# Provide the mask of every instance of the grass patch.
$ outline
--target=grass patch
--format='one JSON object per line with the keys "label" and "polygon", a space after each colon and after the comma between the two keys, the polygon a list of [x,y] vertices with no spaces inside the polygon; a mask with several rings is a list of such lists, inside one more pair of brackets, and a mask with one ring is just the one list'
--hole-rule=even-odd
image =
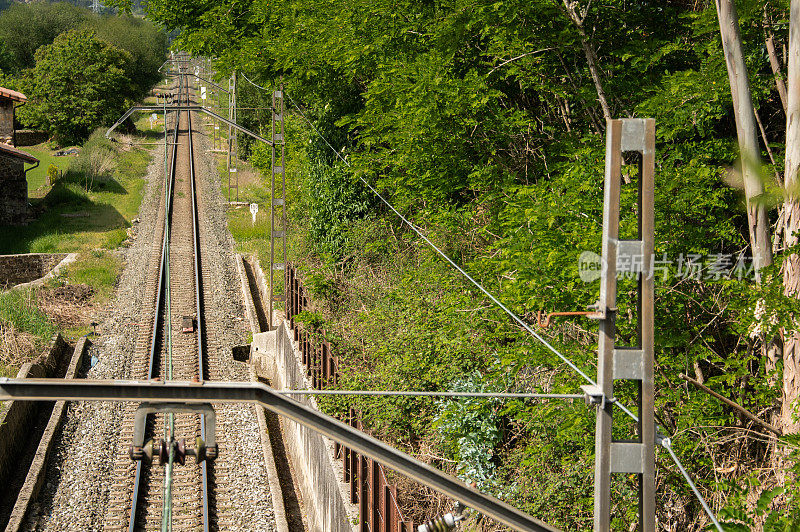
{"label": "grass patch", "polygon": [[7,377],[15,376],[21,365],[28,360],[34,357],[56,331],[56,325],[37,307],[35,294],[34,290],[15,290],[11,291],[0,292],[0,376]]}
{"label": "grass patch", "polygon": [[16,290],[0,292],[0,324],[14,326],[17,330],[31,334],[44,343],[56,332],[55,326],[36,305],[35,291],[29,290]]}
{"label": "grass patch", "polygon": [[[130,222],[137,215],[142,198],[145,183],[144,178],[151,158],[148,152],[141,149],[114,145],[109,169],[102,179],[87,179],[85,169],[72,169],[61,179],[40,199],[32,199],[33,211],[37,216],[29,225],[0,233],[0,254],[40,252],[44,253],[86,251],[96,248],[115,249],[125,240]],[[71,166],[82,167],[82,160],[73,158]]]}
{"label": "grass patch", "polygon": [[[236,251],[247,256],[256,254],[262,261],[266,260],[268,266],[270,246],[270,216],[269,212],[270,196],[269,187],[265,184],[254,184],[241,188],[238,199],[243,202],[259,204],[259,210],[257,214],[255,224],[253,224],[252,215],[247,207],[238,207],[230,206],[227,213],[228,221],[228,227],[236,243]],[[227,199],[228,195],[228,174],[225,155],[217,155],[222,195]],[[242,169],[248,169],[249,165],[243,161],[238,161],[237,166]]]}
{"label": "grass patch", "polygon": [[93,288],[92,302],[96,305],[105,304],[112,296],[117,280],[122,268],[122,264],[119,258],[112,253],[94,250],[89,252],[81,254],[78,259],[67,268],[66,276],[70,284],[87,284]]}
{"label": "grass patch", "polygon": [[20,149],[40,160],[40,165],[27,173],[28,193],[29,198],[40,198],[46,195],[51,187],[46,185],[46,179],[48,167],[52,164],[64,171],[67,170],[71,162],[76,157],[67,155],[63,156],[55,156],[53,150],[49,149],[46,143],[36,145]]}

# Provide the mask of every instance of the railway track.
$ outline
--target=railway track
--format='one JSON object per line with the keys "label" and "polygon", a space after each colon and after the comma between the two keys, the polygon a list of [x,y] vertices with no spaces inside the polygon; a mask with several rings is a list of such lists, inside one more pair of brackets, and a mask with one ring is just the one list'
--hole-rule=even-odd
{"label": "railway track", "polygon": [[[142,315],[133,364],[133,378],[171,380],[204,380],[208,378],[209,363],[205,356],[202,268],[198,198],[198,188],[195,180],[191,114],[185,111],[174,114],[167,173],[157,234],[163,235],[160,242],[154,241],[153,246],[159,246],[159,261],[149,266],[147,289],[152,311]],[[207,441],[202,413],[168,413],[148,415],[145,436],[161,454],[150,459],[131,461],[129,454],[134,438],[134,419],[137,405],[126,405],[114,471],[114,477],[104,526],[105,530],[214,530],[221,529],[217,509],[224,502],[214,490],[221,468],[216,468],[206,460],[198,463],[194,457],[184,457],[181,452],[183,445],[194,449],[198,440]],[[189,92],[185,75],[180,75],[175,100],[180,103],[189,103]]]}

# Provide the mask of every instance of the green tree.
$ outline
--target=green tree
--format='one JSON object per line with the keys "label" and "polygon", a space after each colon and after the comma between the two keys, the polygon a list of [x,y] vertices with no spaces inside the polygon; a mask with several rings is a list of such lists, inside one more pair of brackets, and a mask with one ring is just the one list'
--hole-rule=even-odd
{"label": "green tree", "polygon": [[94,31],[97,37],[129,53],[130,57],[125,63],[124,67],[125,73],[131,84],[131,98],[137,99],[145,95],[150,88],[161,79],[162,75],[158,70],[164,60],[167,49],[167,38],[166,33],[149,21],[131,16],[107,16],[92,17],[83,25]]}
{"label": "green tree", "polygon": [[0,13],[0,42],[4,42],[11,58],[10,65],[13,69],[18,70],[33,67],[35,62],[34,54],[39,47],[52,43],[56,36],[65,31],[75,28],[87,19],[89,11],[85,9],[62,2],[57,3],[43,2],[27,3],[15,3],[10,7]]}
{"label": "green tree", "polygon": [[41,47],[36,53],[36,64],[30,72],[28,94],[31,103],[21,109],[23,120],[48,130],[60,144],[77,142],[86,138],[93,129],[103,123],[112,121],[124,111],[126,93],[129,82],[125,75],[124,65],[131,59],[129,54],[97,38],[93,32],[85,30],[71,30],[58,36],[51,45]]}

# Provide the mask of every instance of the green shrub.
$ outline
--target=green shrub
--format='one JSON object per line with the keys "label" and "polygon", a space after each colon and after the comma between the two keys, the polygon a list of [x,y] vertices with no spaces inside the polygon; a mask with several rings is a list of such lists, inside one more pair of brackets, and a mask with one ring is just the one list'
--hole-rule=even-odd
{"label": "green shrub", "polygon": [[341,166],[330,166],[322,162],[310,162],[306,168],[306,178],[304,182],[306,189],[306,197],[309,203],[308,208],[309,229],[320,254],[328,254],[337,260],[342,258],[347,244],[349,227],[352,222],[367,215],[373,202],[371,195],[360,182],[346,173]]}
{"label": "green shrub", "polygon": [[56,331],[56,327],[36,305],[35,290],[12,290],[10,291],[0,292],[0,327],[4,324],[12,325],[16,330],[28,333],[36,337],[42,342],[47,342]]}
{"label": "green shrub", "polygon": [[59,172],[59,167],[52,163],[47,167],[47,173],[48,181],[51,186],[55,184],[58,178]]}
{"label": "green shrub", "polygon": [[72,182],[80,183],[86,191],[92,190],[95,185],[106,183],[112,178],[112,171],[115,167],[116,150],[110,140],[105,137],[102,128],[94,131],[89,137],[78,156],[71,162],[66,179]]}

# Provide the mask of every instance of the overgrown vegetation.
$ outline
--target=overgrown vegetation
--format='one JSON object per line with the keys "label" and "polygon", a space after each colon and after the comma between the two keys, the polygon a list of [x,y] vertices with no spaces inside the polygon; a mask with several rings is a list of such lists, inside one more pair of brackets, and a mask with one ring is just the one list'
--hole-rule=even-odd
{"label": "overgrown vegetation", "polygon": [[[287,5],[225,1],[190,10],[183,2],[152,0],[147,7],[150,17],[179,30],[181,48],[212,58],[221,76],[239,70],[266,87],[283,80],[291,97],[351,166],[343,165],[297,115],[290,148],[289,206],[295,236],[291,257],[303,264],[328,336],[338,344],[346,374],[343,386],[397,389],[499,389],[574,392],[582,382],[546,350],[511,325],[489,302],[438,260],[396,217],[365,193],[356,177],[363,177],[422,227],[434,242],[530,323],[538,312],[582,310],[597,299],[598,283],[584,283],[577,274],[579,254],[600,249],[605,117],[655,117],[657,126],[656,183],[656,337],[658,421],[716,509],[734,527],[779,530],[797,528],[798,488],[791,473],[800,440],[792,433],[777,441],[759,427],[680,378],[689,374],[769,422],[779,418],[783,363],[770,363],[763,350],[780,329],[786,339],[797,332],[798,299],[785,296],[779,263],[794,251],[776,243],[776,262],[757,285],[750,270],[748,230],[737,167],[736,126],[714,2],[650,2],[454,1],[448,2],[300,1]],[[373,432],[567,530],[584,530],[590,517],[594,422],[585,406],[565,403],[440,403],[397,399],[357,402]],[[782,179],[786,118],[769,60],[768,40],[779,50],[788,42],[788,1],[736,2],[753,98],[763,130],[761,145],[769,221],[776,224],[787,193]],[[700,530],[709,522],[666,454],[658,454],[658,521],[677,530]],[[596,325],[580,319],[545,332],[551,341],[591,375],[596,358]],[[631,478],[615,481],[615,530],[630,530],[637,495]],[[628,315],[634,287],[630,280],[621,282],[620,335],[625,340],[634,334]],[[269,96],[249,87],[239,94],[241,107],[260,107]],[[623,232],[632,234],[633,195],[623,195]],[[619,399],[630,404],[633,390],[620,389]],[[251,129],[270,127],[257,116]],[[328,401],[326,408],[344,408],[343,402]],[[252,148],[252,162],[259,164],[258,148]]]}
{"label": "overgrown vegetation", "polygon": [[35,356],[57,330],[55,325],[37,305],[35,291],[31,290],[0,291],[0,376],[14,376],[20,365]]}

